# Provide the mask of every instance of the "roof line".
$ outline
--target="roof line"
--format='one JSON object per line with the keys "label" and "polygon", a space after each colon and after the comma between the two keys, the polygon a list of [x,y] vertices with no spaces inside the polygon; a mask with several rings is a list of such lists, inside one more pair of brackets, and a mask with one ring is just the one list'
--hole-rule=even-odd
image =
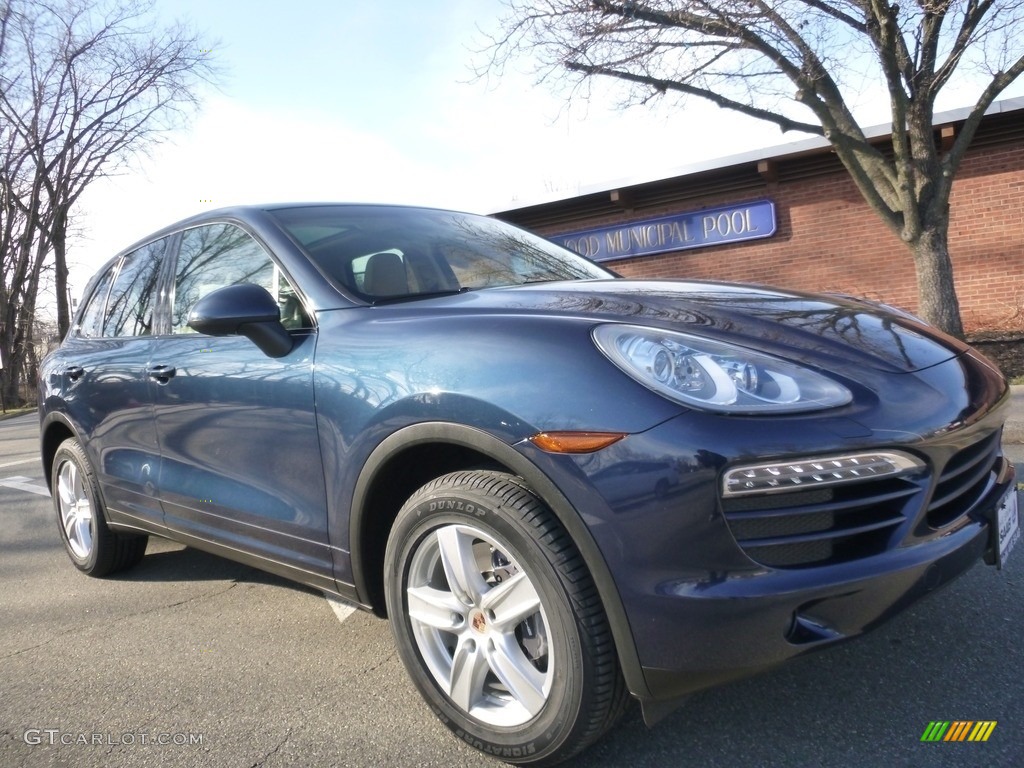
{"label": "roof line", "polygon": [[[677,178],[763,160],[788,158],[829,148],[831,144],[825,137],[812,136],[808,138],[678,166],[656,177],[627,177],[579,186],[575,194],[539,199],[533,202],[511,208],[504,208],[493,213],[508,213],[553,204],[591,195],[668,179]],[[964,107],[937,113],[932,121],[935,127],[966,120],[971,111],[972,107]],[[985,115],[1001,114],[1024,109],[1024,97],[1016,97],[994,102],[986,111]],[[863,129],[868,140],[884,138],[892,134],[892,123],[883,123]]]}

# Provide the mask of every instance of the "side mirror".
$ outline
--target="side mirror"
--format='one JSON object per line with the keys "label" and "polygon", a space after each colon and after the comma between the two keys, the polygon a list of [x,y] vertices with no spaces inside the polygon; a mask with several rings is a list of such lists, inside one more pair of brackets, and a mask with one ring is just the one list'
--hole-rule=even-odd
{"label": "side mirror", "polygon": [[274,358],[282,357],[292,350],[293,340],[281,322],[279,307],[268,291],[258,285],[245,283],[223,287],[213,291],[197,301],[189,313],[188,326],[201,333],[213,336],[241,335],[247,337],[265,354]]}

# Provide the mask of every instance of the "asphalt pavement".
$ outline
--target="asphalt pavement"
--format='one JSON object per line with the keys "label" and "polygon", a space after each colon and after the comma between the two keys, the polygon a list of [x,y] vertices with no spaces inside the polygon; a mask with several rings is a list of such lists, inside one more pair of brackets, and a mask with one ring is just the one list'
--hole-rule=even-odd
{"label": "asphalt pavement", "polygon": [[[0,422],[0,767],[74,766],[80,768],[211,766],[499,766],[451,737],[422,703],[397,659],[387,622],[328,601],[317,591],[170,542],[153,539],[140,566],[114,579],[89,579],[73,569],[60,544],[37,456],[37,418],[31,414]],[[1024,698],[1021,693],[1024,550],[1017,548],[1003,572],[979,565],[949,586],[856,641],[796,660],[770,673],[699,694],[653,729],[645,727],[635,707],[605,739],[572,764],[581,768],[756,765],[777,768],[872,766],[1019,766],[1024,752]],[[985,743],[928,743],[921,738],[934,721],[989,721],[997,724]],[[1024,468],[1024,385],[1014,387],[1004,446],[1012,459]]]}

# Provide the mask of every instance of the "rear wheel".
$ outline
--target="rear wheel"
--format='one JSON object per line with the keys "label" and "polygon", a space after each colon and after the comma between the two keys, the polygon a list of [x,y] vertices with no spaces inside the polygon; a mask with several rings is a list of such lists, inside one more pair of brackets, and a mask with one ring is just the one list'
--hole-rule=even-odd
{"label": "rear wheel", "polygon": [[92,576],[104,576],[136,565],[144,557],[148,536],[115,533],[109,529],[95,474],[82,446],[76,438],[69,438],[58,447],[52,467],[51,482],[52,494],[61,536],[69,557],[78,569]]}
{"label": "rear wheel", "polygon": [[428,484],[415,493],[399,512],[389,540],[385,562],[387,605],[399,652],[415,684],[438,717],[458,736],[476,748],[510,762],[547,766],[570,758],[601,736],[620,714],[628,701],[608,623],[585,562],[553,514],[518,478],[494,471],[452,473]]}

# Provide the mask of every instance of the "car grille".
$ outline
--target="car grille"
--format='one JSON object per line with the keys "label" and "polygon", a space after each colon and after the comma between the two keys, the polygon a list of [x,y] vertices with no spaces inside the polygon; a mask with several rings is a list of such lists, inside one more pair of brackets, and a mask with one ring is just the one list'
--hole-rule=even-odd
{"label": "car grille", "polygon": [[953,523],[984,496],[994,481],[993,470],[1000,451],[1000,433],[996,432],[985,439],[959,452],[947,462],[928,506],[926,519],[931,528],[941,528]]}
{"label": "car grille", "polygon": [[[755,561],[774,568],[797,568],[845,562],[879,553],[899,542],[906,530],[903,524],[921,517],[932,478],[926,471],[874,480],[857,480],[827,488],[760,494],[722,499],[722,508],[732,533],[740,547]],[[1000,442],[998,432],[955,453],[945,464],[923,515],[929,529],[941,529],[959,520],[982,499],[995,480]]]}

